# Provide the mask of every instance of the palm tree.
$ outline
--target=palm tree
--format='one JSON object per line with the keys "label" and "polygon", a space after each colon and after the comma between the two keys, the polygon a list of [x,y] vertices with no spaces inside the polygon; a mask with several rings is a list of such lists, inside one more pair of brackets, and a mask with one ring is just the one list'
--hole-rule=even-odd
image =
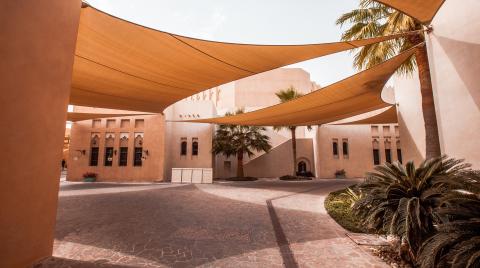
{"label": "palm tree", "polygon": [[[279,99],[281,103],[287,102],[297,98],[303,96],[303,94],[299,92],[292,86],[288,88],[277,92],[275,94]],[[293,165],[293,176],[296,176],[297,167],[296,166],[297,153],[296,144],[296,126],[275,126],[274,129],[278,131],[284,128],[286,128],[290,130],[292,139],[292,145]],[[307,128],[309,129],[312,127],[308,126]]]}
{"label": "palm tree", "polygon": [[[261,151],[268,152],[271,148],[268,136],[263,134],[266,129],[265,127],[253,126],[227,125],[219,125],[213,140],[212,152],[216,154],[222,154],[228,157],[234,154],[237,158],[237,177],[244,177],[243,162],[243,158],[245,153],[250,157],[254,155],[254,151]],[[238,110],[234,113],[227,113],[226,116],[243,113],[243,110]]]}
{"label": "palm tree", "polygon": [[367,173],[366,181],[357,187],[365,194],[355,203],[353,210],[363,221],[365,225],[377,231],[384,231],[400,238],[400,255],[403,259],[413,263],[417,262],[417,254],[422,242],[434,232],[434,225],[441,220],[435,210],[442,204],[442,198],[452,192],[478,190],[479,173],[469,169],[470,165],[464,164],[461,160],[449,159],[445,157],[436,157],[424,161],[418,168],[410,161],[404,166],[398,162],[392,164],[388,163],[375,167],[376,172]]}
{"label": "palm tree", "polygon": [[[360,70],[369,68],[386,60],[412,47],[417,46],[415,56],[406,61],[397,71],[401,74],[411,74],[417,67],[419,77],[422,100],[422,106],[426,137],[426,159],[433,157],[437,157],[441,154],[431,80],[427,51],[425,44],[425,38],[422,32],[418,32],[420,33],[375,44],[367,45],[357,50],[354,59],[354,67]],[[347,41],[388,35],[403,32],[415,31],[423,29],[423,25],[414,19],[396,10],[371,0],[360,0],[360,7],[342,15],[337,19],[337,24],[342,26],[348,23],[349,27],[342,35],[342,40]]]}

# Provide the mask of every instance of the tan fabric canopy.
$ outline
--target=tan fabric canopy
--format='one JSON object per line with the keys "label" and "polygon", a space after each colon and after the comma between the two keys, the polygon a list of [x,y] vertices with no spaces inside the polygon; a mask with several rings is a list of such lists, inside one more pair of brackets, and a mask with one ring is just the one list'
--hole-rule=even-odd
{"label": "tan fabric canopy", "polygon": [[161,112],[168,106],[182,99],[207,89],[248,76],[298,62],[387,40],[411,33],[407,33],[363,40],[322,44],[300,45],[253,45],[215,42],[190,38],[150,29],[112,16],[90,7],[81,9],[79,29],[75,55],[70,103],[76,105],[150,112]]}
{"label": "tan fabric canopy", "polygon": [[364,119],[347,122],[336,124],[334,125],[352,125],[373,124],[394,124],[398,123],[397,110],[395,104],[387,109],[380,113],[370,117]]}
{"label": "tan fabric canopy", "polygon": [[122,117],[131,116],[152,115],[154,114],[136,113],[131,113],[113,114],[93,113],[72,112],[68,112],[67,115],[67,119],[66,121],[74,122],[93,119],[104,118]]}
{"label": "tan fabric canopy", "polygon": [[341,81],[324,88],[288,102],[279,104],[262,109],[238,115],[207,119],[189,120],[186,122],[226,124],[270,126],[314,125],[332,122],[367,112],[390,106],[381,99],[381,92],[385,84],[391,76],[404,61],[414,54],[416,48],[412,48],[389,60]]}
{"label": "tan fabric canopy", "polygon": [[441,7],[445,0],[374,0],[396,9],[418,20],[423,23],[429,23],[433,18]]}

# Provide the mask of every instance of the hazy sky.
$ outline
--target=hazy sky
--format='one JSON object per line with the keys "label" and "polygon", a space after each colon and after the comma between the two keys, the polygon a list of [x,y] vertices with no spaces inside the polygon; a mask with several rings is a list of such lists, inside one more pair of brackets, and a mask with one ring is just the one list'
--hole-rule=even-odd
{"label": "hazy sky", "polygon": [[[269,44],[298,44],[332,42],[339,41],[341,33],[340,27],[335,25],[335,21],[340,15],[358,6],[358,0],[236,0],[118,0],[87,0],[91,5],[106,12],[133,22],[153,28],[182,35],[211,40],[244,43]],[[304,69],[310,73],[312,80],[323,86],[333,83],[354,73],[352,66],[352,57],[348,51],[293,65]]]}

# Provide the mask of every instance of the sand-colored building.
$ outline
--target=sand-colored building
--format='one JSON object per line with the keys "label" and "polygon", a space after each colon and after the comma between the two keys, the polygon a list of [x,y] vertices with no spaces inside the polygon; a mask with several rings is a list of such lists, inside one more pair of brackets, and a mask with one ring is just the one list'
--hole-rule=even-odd
{"label": "sand-colored building", "polygon": [[[4,168],[0,171],[4,186],[0,192],[1,214],[0,220],[2,244],[0,248],[0,267],[29,267],[52,253],[58,194],[58,174],[60,167],[62,140],[64,133],[66,108],[68,104],[73,62],[79,18],[80,1],[66,1],[54,0],[47,5],[39,1],[8,1],[8,7],[0,11],[2,18],[9,22],[2,29],[2,38],[16,42],[5,42],[5,52],[1,64],[7,72],[0,72],[3,87],[1,100],[2,126],[6,129],[0,139],[4,153],[1,159]],[[445,1],[431,23],[433,31],[428,34],[427,42],[442,152],[451,156],[464,158],[476,168],[480,168],[480,143],[478,139],[480,131],[480,84],[478,80],[480,53],[480,22],[478,18],[480,4],[478,0]],[[404,161],[412,159],[420,162],[424,156],[424,146],[425,142],[418,86],[418,81],[413,77],[399,78],[394,82],[399,113],[399,131]],[[83,137],[74,145],[76,137],[73,128],[70,159],[80,150],[82,157],[87,159],[91,143],[91,133],[98,131],[86,122]],[[144,143],[151,145],[165,137],[162,131],[149,135],[150,121],[144,118]],[[321,154],[329,154],[327,139],[325,149],[314,150],[316,173],[321,174],[322,167]],[[129,150],[134,148],[134,135],[136,131],[134,124],[129,132]],[[152,173],[160,177],[166,168],[159,163]],[[350,139],[348,135],[341,133],[329,136],[339,140]],[[107,131],[106,120],[102,118],[100,129],[105,125],[105,135]],[[365,144],[372,144],[372,128],[369,136]],[[313,139],[314,149],[318,144],[319,139]],[[157,128],[162,126],[164,118],[159,120]],[[142,162],[153,161],[153,155]],[[162,161],[159,157],[158,162],[166,162],[164,153]],[[368,136],[368,128],[362,132]],[[353,158],[353,142],[350,154]],[[101,135],[99,141],[106,140]],[[355,171],[346,171],[349,175]],[[157,153],[161,155],[161,147]],[[86,170],[90,168],[78,166]],[[143,178],[137,174],[135,178]]]}
{"label": "sand-colored building", "polygon": [[[163,115],[134,116],[88,120],[72,124],[68,180],[80,180],[85,172],[98,172],[100,181],[170,181],[173,168],[212,168],[215,179],[236,176],[237,158],[211,154],[215,126],[208,124],[177,122],[181,120],[212,117],[240,109],[250,111],[273,105],[280,102],[274,93],[292,86],[302,93],[307,94],[320,88],[315,82],[311,81],[309,73],[299,68],[282,68],[229,83],[192,96],[177,103],[166,109]],[[396,161],[401,153],[398,126],[394,125],[377,126],[363,125],[330,125],[314,126],[309,130],[305,127],[298,127],[296,131],[297,141],[297,169],[311,173],[319,178],[332,178],[337,170],[345,170],[347,177],[361,177],[376,164],[386,161]],[[245,175],[257,177],[276,177],[293,173],[290,130],[277,131],[268,126],[266,132],[270,139],[272,150],[268,153],[260,152],[251,157],[244,157]],[[75,112],[118,113],[126,113],[121,111],[83,107],[74,107]],[[393,99],[392,91],[388,90],[388,98]]]}

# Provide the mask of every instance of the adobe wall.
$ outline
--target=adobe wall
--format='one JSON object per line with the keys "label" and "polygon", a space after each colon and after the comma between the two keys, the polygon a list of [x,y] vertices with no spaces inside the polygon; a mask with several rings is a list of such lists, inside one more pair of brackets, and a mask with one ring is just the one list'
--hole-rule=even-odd
{"label": "adobe wall", "polygon": [[[394,124],[389,125],[372,125],[378,128],[378,131],[373,131],[371,125],[323,125],[318,127],[317,134],[316,149],[318,152],[316,164],[317,178],[334,178],[337,170],[345,169],[347,178],[353,178],[364,177],[366,171],[372,171],[374,167],[373,150],[373,142],[375,138],[378,142],[378,147],[380,154],[380,163],[385,162],[385,142],[390,141],[391,157],[392,162],[397,160],[397,141],[399,137]],[[345,138],[348,142],[348,156],[344,156],[342,148],[342,143]],[[338,156],[333,155],[333,142],[335,139],[338,143]],[[388,127],[389,131],[384,131],[384,127]],[[402,146],[402,141],[400,141],[400,149]]]}
{"label": "adobe wall", "polygon": [[[72,124],[71,139],[67,180],[72,181],[79,181],[83,180],[82,175],[86,172],[94,172],[98,174],[98,181],[160,181],[164,180],[165,142],[165,120],[163,115],[150,115],[146,116],[137,116],[110,118],[102,118],[99,125],[93,125],[93,120],[80,121]],[[134,154],[134,144],[135,136],[140,133],[143,134],[143,154],[144,158],[141,166],[133,166]],[[114,139],[113,146],[114,150],[112,166],[105,166],[105,145],[107,133],[114,133]],[[120,139],[121,135],[128,135],[128,145],[127,166],[119,166],[119,155]],[[97,166],[90,166],[92,134],[99,134],[99,154]],[[107,127],[107,120],[111,120],[112,124]],[[91,110],[83,108],[82,111],[86,112]],[[103,109],[95,112],[107,112]],[[141,122],[142,119],[144,124],[138,123],[136,127],[136,122]]]}
{"label": "adobe wall", "polygon": [[43,258],[50,256],[52,252],[56,214],[63,142],[65,133],[65,121],[70,90],[72,69],[81,2],[77,0],[68,1],[62,0],[38,1],[16,0],[18,1],[3,1],[0,11],[1,54],[0,69],[1,92],[0,105],[0,129],[0,145],[2,149],[0,175],[2,185],[0,192],[0,267],[27,267]]}
{"label": "adobe wall", "polygon": [[[164,153],[166,157],[165,170],[165,178],[171,180],[171,168],[213,168],[213,157],[211,152],[214,127],[212,124],[173,122],[176,120],[184,120],[193,119],[214,117],[216,112],[212,102],[208,100],[199,100],[193,101],[186,99],[176,103],[165,110],[165,115],[167,119],[166,126],[166,144]],[[181,141],[187,141],[187,150],[186,155],[181,155]],[[192,155],[192,145],[194,141],[198,141],[198,155]]]}
{"label": "adobe wall", "polygon": [[480,135],[480,85],[479,81],[480,67],[480,21],[477,17],[480,13],[480,2],[476,0],[464,0],[462,1],[446,1],[432,22],[433,30],[428,36],[427,42],[434,92],[442,153],[458,158],[464,158],[469,162],[473,164],[475,168],[480,169],[480,143],[478,139]]}
{"label": "adobe wall", "polygon": [[[261,178],[273,178],[285,175],[291,175],[293,172],[293,166],[292,143],[291,139],[274,148],[269,152],[244,164],[244,171],[246,176],[249,176]],[[297,165],[301,160],[307,163],[307,170],[315,174],[315,169],[313,147],[313,143],[312,139],[301,138],[296,140],[297,142]]]}

